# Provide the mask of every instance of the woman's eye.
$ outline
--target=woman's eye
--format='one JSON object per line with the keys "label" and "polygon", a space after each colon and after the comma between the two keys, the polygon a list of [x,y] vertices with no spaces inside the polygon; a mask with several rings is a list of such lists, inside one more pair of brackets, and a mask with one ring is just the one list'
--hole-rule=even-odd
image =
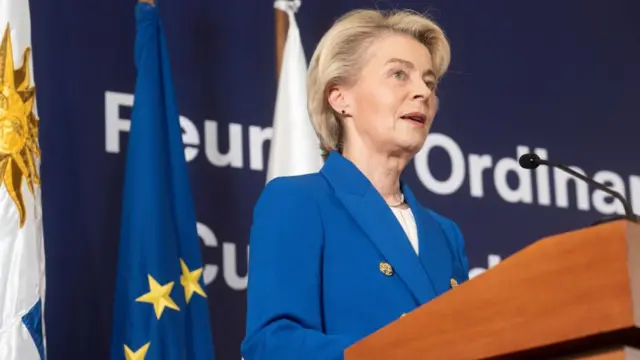
{"label": "woman's eye", "polygon": [[403,70],[398,70],[393,73],[393,75],[396,79],[403,80],[406,78],[406,72],[402,71]]}
{"label": "woman's eye", "polygon": [[430,90],[433,91],[436,87],[436,83],[432,81],[425,81],[425,83]]}

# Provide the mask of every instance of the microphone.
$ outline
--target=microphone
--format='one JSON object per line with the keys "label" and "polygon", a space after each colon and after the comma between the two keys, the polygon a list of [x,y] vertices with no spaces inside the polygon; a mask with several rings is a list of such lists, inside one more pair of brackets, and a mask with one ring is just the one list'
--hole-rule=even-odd
{"label": "microphone", "polygon": [[622,203],[625,212],[625,216],[616,216],[596,223],[606,222],[621,219],[625,219],[635,223],[639,222],[639,217],[634,212],[629,202],[618,192],[586,176],[575,171],[569,167],[561,164],[549,162],[548,160],[541,159],[536,153],[528,153],[519,157],[519,165],[523,168],[532,170],[541,165],[546,165],[552,167],[558,168],[608,194],[616,198]]}

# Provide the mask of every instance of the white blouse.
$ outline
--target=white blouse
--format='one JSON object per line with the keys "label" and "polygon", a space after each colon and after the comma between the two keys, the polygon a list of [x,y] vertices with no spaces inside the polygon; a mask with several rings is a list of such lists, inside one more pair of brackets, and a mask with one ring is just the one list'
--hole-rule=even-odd
{"label": "white blouse", "polygon": [[401,225],[410,241],[417,255],[419,252],[418,237],[416,224],[415,219],[412,212],[410,208],[402,209],[404,208],[391,207],[392,211],[396,216]]}

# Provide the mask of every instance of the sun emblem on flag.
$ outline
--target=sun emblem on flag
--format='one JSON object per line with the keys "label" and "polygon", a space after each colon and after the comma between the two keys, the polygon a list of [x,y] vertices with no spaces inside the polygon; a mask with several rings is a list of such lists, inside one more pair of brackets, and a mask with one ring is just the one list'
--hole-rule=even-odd
{"label": "sun emblem on flag", "polygon": [[22,190],[22,184],[23,178],[30,192],[34,195],[34,185],[40,185],[40,180],[35,159],[40,159],[40,151],[38,143],[38,124],[39,120],[33,111],[35,98],[35,88],[31,83],[29,65],[31,49],[27,46],[22,56],[22,66],[15,70],[9,25],[7,24],[0,46],[0,187],[5,186],[18,210],[20,223],[20,228],[24,225],[26,217],[25,205]]}

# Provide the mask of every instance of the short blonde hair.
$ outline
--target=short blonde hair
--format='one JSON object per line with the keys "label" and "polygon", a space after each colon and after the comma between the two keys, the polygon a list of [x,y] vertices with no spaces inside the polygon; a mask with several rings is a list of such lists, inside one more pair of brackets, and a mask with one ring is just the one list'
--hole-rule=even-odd
{"label": "short blonde hair", "polygon": [[340,17],[325,34],[318,44],[310,62],[307,81],[308,110],[311,121],[320,142],[320,146],[325,160],[331,150],[342,151],[343,130],[340,117],[328,102],[329,89],[335,85],[352,83],[356,78],[361,68],[363,55],[373,41],[382,35],[390,33],[397,33],[409,35],[427,47],[432,57],[433,69],[438,81],[447,71],[450,61],[450,45],[442,29],[434,22],[422,14],[409,10],[380,11],[376,10],[354,10]]}

